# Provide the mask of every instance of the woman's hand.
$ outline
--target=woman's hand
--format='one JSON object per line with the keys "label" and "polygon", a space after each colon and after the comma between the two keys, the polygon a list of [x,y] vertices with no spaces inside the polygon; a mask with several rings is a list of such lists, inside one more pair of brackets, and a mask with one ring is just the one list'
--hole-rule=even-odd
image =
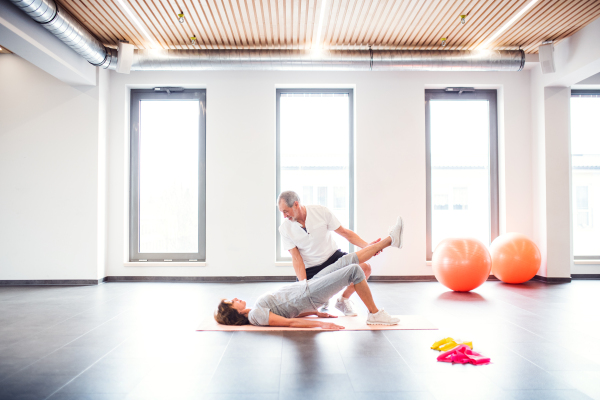
{"label": "woman's hand", "polygon": [[316,315],[319,318],[338,318],[338,316],[326,313],[317,312]]}
{"label": "woman's hand", "polygon": [[346,327],[327,322],[321,322],[321,325],[320,325],[322,329],[335,330],[346,329],[344,328]]}

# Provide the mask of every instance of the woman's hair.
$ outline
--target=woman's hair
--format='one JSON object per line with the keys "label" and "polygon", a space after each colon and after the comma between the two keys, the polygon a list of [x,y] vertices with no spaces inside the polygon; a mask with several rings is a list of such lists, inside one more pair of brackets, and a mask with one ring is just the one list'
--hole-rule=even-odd
{"label": "woman's hair", "polygon": [[220,324],[225,325],[244,325],[249,324],[248,316],[242,314],[229,303],[224,299],[219,303],[217,310],[214,315],[215,320]]}

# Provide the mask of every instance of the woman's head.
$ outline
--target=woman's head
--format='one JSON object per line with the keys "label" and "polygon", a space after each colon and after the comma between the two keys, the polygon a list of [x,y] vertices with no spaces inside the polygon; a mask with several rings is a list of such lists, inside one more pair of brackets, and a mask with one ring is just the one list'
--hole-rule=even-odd
{"label": "woman's head", "polygon": [[223,299],[219,304],[214,316],[215,320],[220,324],[227,325],[244,325],[249,324],[248,315],[249,310],[246,307],[246,301],[235,298],[231,300]]}

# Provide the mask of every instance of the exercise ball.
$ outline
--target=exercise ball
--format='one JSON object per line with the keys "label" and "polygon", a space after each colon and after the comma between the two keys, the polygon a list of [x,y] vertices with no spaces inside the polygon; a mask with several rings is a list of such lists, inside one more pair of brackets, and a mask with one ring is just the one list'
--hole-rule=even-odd
{"label": "exercise ball", "polygon": [[445,286],[455,291],[464,292],[470,291],[478,287],[486,281],[490,274],[491,266],[491,257],[486,247],[481,241],[471,238],[454,238],[442,240],[433,251],[432,265],[436,279]]}
{"label": "exercise ball", "polygon": [[495,277],[506,283],[522,283],[527,281],[534,277],[540,267],[541,261],[541,255],[539,250],[535,243],[526,236],[519,233],[506,233],[497,237],[492,243],[490,247],[490,251],[492,259],[492,272]]}

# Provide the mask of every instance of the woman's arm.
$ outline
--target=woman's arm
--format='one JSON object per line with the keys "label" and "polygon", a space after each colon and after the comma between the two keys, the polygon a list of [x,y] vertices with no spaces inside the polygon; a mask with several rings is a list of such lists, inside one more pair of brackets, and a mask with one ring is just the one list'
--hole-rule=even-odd
{"label": "woman's arm", "polygon": [[287,318],[277,315],[270,311],[269,316],[269,326],[293,327],[296,328],[312,328],[333,329],[344,329],[344,327],[331,323],[319,321],[311,321],[310,319],[292,318]]}
{"label": "woman's arm", "polygon": [[317,311],[310,311],[312,312],[307,312],[299,314],[296,318],[300,318],[313,315],[317,315]]}
{"label": "woman's arm", "polygon": [[317,311],[310,311],[312,312],[307,312],[299,314],[296,318],[300,318],[308,316],[315,315],[319,318],[338,318],[338,316],[326,313],[322,313]]}

